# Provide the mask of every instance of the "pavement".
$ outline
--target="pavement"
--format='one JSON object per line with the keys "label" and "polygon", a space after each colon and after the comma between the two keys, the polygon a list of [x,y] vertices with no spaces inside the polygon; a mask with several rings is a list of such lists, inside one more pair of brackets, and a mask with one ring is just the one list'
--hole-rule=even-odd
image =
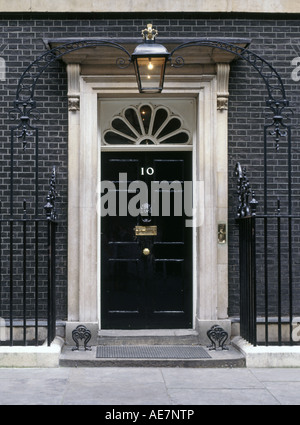
{"label": "pavement", "polygon": [[[201,405],[296,405],[300,404],[300,368],[199,368],[149,367],[57,367],[53,368],[0,368],[0,405],[102,405],[102,419],[121,419],[124,409],[127,413],[126,419],[136,423],[141,419],[162,419],[164,415],[186,415],[190,414],[195,417],[201,414],[197,407]],[[141,416],[130,416],[133,411]],[[181,419],[190,419],[190,417],[181,417]],[[188,409],[183,406],[193,406]],[[153,409],[146,411],[142,409]]]}

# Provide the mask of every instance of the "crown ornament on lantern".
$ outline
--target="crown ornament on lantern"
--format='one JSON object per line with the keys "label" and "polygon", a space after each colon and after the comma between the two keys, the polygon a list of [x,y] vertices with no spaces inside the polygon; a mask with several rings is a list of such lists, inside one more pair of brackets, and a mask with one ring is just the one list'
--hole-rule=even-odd
{"label": "crown ornament on lantern", "polygon": [[158,35],[158,31],[152,27],[152,24],[147,24],[147,29],[146,27],[143,31],[142,29],[142,35],[145,40],[152,40],[154,41],[156,36]]}

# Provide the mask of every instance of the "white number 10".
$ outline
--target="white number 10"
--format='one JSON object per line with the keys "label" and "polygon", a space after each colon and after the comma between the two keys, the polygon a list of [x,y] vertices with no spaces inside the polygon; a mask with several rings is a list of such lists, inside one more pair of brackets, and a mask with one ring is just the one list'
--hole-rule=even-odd
{"label": "white number 10", "polygon": [[[154,174],[154,169],[152,167],[148,167],[146,170],[146,174],[150,176]],[[145,170],[143,166],[141,169],[141,175],[144,175]]]}

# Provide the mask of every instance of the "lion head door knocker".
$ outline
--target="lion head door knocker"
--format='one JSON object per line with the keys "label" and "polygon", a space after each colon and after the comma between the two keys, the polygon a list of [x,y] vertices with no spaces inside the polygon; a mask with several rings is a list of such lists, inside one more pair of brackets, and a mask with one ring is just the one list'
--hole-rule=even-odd
{"label": "lion head door knocker", "polygon": [[141,205],[140,210],[141,219],[143,223],[150,223],[152,221],[151,214],[151,205],[147,203],[145,203]]}

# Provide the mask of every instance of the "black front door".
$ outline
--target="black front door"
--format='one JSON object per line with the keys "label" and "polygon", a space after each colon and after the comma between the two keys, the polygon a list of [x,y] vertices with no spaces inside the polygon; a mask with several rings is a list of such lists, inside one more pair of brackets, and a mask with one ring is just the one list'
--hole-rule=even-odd
{"label": "black front door", "polygon": [[113,153],[103,152],[102,157],[102,182],[109,182],[102,195],[101,242],[101,325],[103,329],[143,329],[192,328],[192,228],[186,225],[184,194],[185,182],[192,180],[192,169],[191,152],[141,152]]}

